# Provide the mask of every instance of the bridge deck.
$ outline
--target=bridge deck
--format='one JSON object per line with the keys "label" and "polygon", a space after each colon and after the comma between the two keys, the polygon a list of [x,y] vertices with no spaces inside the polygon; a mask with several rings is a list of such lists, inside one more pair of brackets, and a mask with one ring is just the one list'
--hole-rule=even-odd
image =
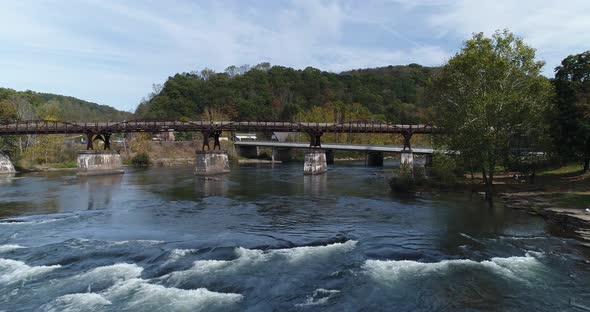
{"label": "bridge deck", "polygon": [[322,123],[290,122],[243,122],[221,121],[217,122],[203,121],[138,121],[85,123],[41,120],[42,121],[25,121],[14,123],[0,123],[0,135],[45,134],[82,133],[111,133],[134,132],[200,131],[227,131],[268,132],[327,132],[366,133],[405,133],[410,132],[414,134],[421,133],[436,133],[436,129],[431,126],[419,124],[415,125],[402,125],[373,122]]}
{"label": "bridge deck", "polygon": [[[399,152],[403,151],[403,146],[368,145],[354,144],[344,144],[326,143],[322,143],[322,149],[331,150],[340,150],[363,151],[388,152]],[[292,148],[309,148],[309,143],[284,142],[272,141],[237,141],[233,143],[237,146],[258,146],[269,147]],[[434,152],[432,148],[428,147],[413,147],[411,152],[418,154],[431,154]]]}

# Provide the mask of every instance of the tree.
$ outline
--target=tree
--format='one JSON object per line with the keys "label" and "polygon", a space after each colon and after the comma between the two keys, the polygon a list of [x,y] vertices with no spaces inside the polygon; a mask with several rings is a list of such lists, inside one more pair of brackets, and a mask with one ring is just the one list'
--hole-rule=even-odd
{"label": "tree", "polygon": [[563,60],[560,66],[556,67],[554,84],[556,89],[555,112],[553,137],[558,150],[563,156],[561,157],[567,160],[569,155],[583,159],[585,174],[590,170],[590,50],[579,54],[569,56]]}
{"label": "tree", "polygon": [[486,197],[490,198],[493,191],[495,168],[508,158],[511,138],[522,136],[543,126],[542,117],[548,108],[552,90],[550,82],[540,74],[544,62],[535,60],[535,50],[508,31],[495,31],[491,38],[484,37],[483,33],[478,33],[464,43],[462,50],[451,59],[434,78],[429,88],[429,95],[434,112],[432,119],[435,124],[444,134],[436,137],[438,145],[460,152],[463,157],[471,160],[481,170],[486,189]]}

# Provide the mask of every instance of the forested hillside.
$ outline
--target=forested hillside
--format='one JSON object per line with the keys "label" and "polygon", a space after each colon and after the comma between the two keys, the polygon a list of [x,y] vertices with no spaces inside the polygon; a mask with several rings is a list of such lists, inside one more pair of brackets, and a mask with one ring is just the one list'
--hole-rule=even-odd
{"label": "forested hillside", "polygon": [[199,72],[181,73],[169,78],[162,86],[154,86],[154,92],[140,104],[136,111],[137,118],[152,119],[201,119],[228,118],[234,120],[298,120],[302,121],[313,119],[319,109],[325,115],[332,115],[329,119],[333,121],[344,121],[356,118],[379,120],[403,123],[415,123],[424,121],[428,106],[424,101],[424,87],[430,76],[439,69],[412,64],[405,66],[391,66],[379,68],[354,70],[336,74],[309,67],[302,70],[262,63],[252,68],[245,66],[230,66],[222,74],[206,69]]}
{"label": "forested hillside", "polygon": [[112,107],[89,102],[72,97],[45,93],[39,93],[31,91],[17,91],[5,88],[0,88],[0,120],[9,120],[56,119],[70,121],[116,121],[128,119],[132,119],[133,113],[120,111]]}

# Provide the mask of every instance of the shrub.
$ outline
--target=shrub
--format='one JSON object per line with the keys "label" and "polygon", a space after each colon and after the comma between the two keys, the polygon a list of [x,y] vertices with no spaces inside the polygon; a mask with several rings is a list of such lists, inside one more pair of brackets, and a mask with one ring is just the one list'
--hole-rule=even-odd
{"label": "shrub", "polygon": [[401,164],[399,172],[396,176],[392,177],[389,183],[391,190],[397,193],[411,193],[415,192],[417,187],[424,185],[426,181],[424,174],[422,170],[417,170],[413,171],[411,168],[404,164]]}
{"label": "shrub", "polygon": [[456,184],[459,176],[463,175],[463,169],[457,163],[455,159],[448,155],[440,153],[436,153],[438,154],[433,155],[433,165],[430,171],[430,175],[433,181],[440,185],[444,185],[448,186]]}
{"label": "shrub", "polygon": [[136,167],[145,167],[149,166],[151,162],[150,161],[149,155],[145,152],[139,152],[141,153],[137,153],[131,160],[132,165]]}

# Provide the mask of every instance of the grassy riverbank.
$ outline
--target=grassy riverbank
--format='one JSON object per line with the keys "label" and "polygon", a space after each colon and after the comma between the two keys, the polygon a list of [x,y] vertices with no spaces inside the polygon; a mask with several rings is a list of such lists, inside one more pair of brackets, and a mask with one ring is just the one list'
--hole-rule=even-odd
{"label": "grassy riverbank", "polygon": [[590,214],[584,210],[590,207],[590,174],[582,174],[582,165],[568,165],[562,167],[550,169],[542,172],[535,177],[534,183],[520,183],[509,176],[501,176],[496,187],[497,193],[508,207],[525,210],[530,213],[539,215],[551,221],[559,224],[564,230],[569,231],[582,240],[583,244],[590,247]]}

